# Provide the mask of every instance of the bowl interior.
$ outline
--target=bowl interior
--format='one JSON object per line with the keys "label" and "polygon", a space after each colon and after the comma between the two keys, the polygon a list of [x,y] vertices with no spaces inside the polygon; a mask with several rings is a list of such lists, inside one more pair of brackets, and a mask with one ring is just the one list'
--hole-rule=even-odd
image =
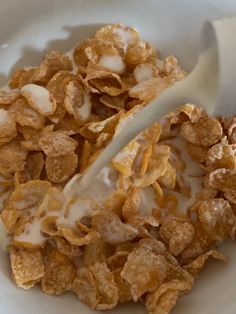
{"label": "bowl interior", "polygon": [[[79,42],[94,34],[97,29],[105,24],[118,22],[136,27],[140,32],[143,39],[152,42],[164,56],[172,53],[177,56],[186,70],[190,70],[196,62],[198,37],[203,23],[206,19],[214,19],[226,16],[230,16],[236,13],[236,1],[204,0],[193,1],[181,0],[176,1],[168,0],[127,0],[123,1],[109,0],[72,0],[68,1],[60,0],[54,1],[43,0],[39,1],[31,0],[2,0],[0,14],[0,86],[6,85],[8,74],[18,67],[37,65],[46,52],[52,50],[68,51]],[[236,286],[234,279],[236,272],[236,251],[231,242],[221,248],[230,258],[228,265],[212,262],[204,269],[192,293],[181,299],[173,313],[178,314],[186,313],[191,314],[231,314],[236,312],[236,305],[234,301]],[[0,308],[0,313],[17,314],[31,314],[33,308],[34,314],[48,313],[53,314],[63,313],[72,314],[80,313],[89,314],[93,312],[77,300],[74,295],[68,294],[58,297],[45,296],[37,287],[29,291],[24,291],[17,288],[10,279],[7,255],[3,248],[0,231],[0,293],[1,297]],[[143,306],[131,304],[122,306],[109,312],[113,314],[118,313],[128,314],[132,310],[138,314],[145,313]]]}

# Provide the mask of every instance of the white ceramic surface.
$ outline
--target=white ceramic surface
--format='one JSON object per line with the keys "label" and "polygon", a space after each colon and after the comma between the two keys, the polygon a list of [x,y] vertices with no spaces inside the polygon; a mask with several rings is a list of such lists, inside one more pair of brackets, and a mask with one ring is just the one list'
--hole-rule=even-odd
{"label": "white ceramic surface", "polygon": [[[205,19],[214,19],[226,16],[236,15],[236,1],[221,0],[134,0],[15,0],[0,0],[0,85],[5,85],[9,72],[21,66],[36,65],[47,51],[54,49],[66,51],[78,42],[86,38],[102,25],[113,22],[119,22],[137,27],[143,38],[154,43],[164,56],[173,52],[188,71],[196,63],[198,37],[201,25]],[[231,261],[226,265],[215,262],[210,263],[202,273],[192,293],[180,300],[173,314],[236,314],[236,285],[235,281],[236,273],[236,255],[235,244],[230,243],[222,247],[222,251],[229,255]],[[36,288],[26,292],[15,287],[9,276],[9,268],[5,252],[0,247],[0,314],[39,314],[43,313],[52,314],[75,314],[79,313],[88,314],[95,313],[78,301],[75,296],[68,294],[58,297],[53,297],[45,295]],[[116,314],[127,314],[132,311],[138,314],[146,313],[142,306],[133,305],[123,306],[109,313]]]}

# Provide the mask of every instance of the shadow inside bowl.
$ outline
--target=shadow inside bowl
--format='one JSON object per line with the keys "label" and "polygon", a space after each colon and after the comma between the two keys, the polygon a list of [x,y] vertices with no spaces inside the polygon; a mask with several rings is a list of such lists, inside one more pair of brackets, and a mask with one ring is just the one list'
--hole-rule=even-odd
{"label": "shadow inside bowl", "polygon": [[[29,45],[22,48],[22,54],[20,58],[12,65],[9,76],[15,71],[20,68],[39,65],[46,54],[51,51],[54,50],[62,52],[68,52],[81,42],[88,38],[93,36],[97,30],[106,24],[98,23],[96,24],[89,24],[76,26],[74,27],[70,26],[66,26],[62,27],[62,31],[67,33],[67,38],[58,38],[51,40],[47,42],[44,49],[37,49],[34,47]],[[0,86],[4,86],[7,83],[8,79],[4,73],[0,73]]]}

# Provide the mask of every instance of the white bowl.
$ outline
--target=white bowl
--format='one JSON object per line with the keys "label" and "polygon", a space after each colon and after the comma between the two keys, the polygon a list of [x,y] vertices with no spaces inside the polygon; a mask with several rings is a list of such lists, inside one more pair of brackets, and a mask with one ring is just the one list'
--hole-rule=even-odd
{"label": "white bowl", "polygon": [[[143,38],[155,44],[163,55],[174,53],[186,69],[190,70],[196,61],[198,36],[203,21],[207,19],[213,19],[236,14],[236,1],[223,0],[200,0],[196,1],[185,0],[58,0],[0,0],[0,86],[6,84],[9,73],[18,67],[33,65],[37,65],[45,53],[53,49],[64,51],[70,50],[75,44],[93,34],[101,25],[118,22],[134,26],[140,31]],[[211,262],[203,271],[192,293],[179,301],[173,314],[231,314],[236,313],[236,285],[235,281],[236,269],[236,251],[233,243],[229,243],[221,248],[230,257],[230,261],[227,265],[215,262]],[[67,294],[57,298],[43,294],[37,287],[29,291],[24,291],[16,287],[11,281],[7,256],[0,246],[0,314],[61,314],[94,313],[88,307],[79,302],[73,294]],[[145,309],[141,306],[132,304],[120,307],[109,312],[127,314],[132,311],[138,314],[145,313]]]}

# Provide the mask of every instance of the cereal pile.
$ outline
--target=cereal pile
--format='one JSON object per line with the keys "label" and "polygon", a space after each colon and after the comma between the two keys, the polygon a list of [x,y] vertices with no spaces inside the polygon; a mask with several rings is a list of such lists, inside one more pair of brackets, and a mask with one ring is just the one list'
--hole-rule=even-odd
{"label": "cereal pile", "polygon": [[[191,291],[202,267],[210,257],[224,261],[228,259],[215,248],[217,244],[227,239],[234,239],[236,222],[234,213],[236,201],[236,119],[211,118],[199,107],[187,103],[140,134],[122,150],[100,174],[100,181],[105,187],[102,191],[98,185],[86,195],[67,197],[63,191],[64,186],[75,173],[82,173],[96,158],[104,148],[132,118],[135,113],[157,96],[167,87],[186,76],[173,55],[161,60],[157,51],[149,44],[142,41],[135,29],[118,25],[108,25],[99,30],[94,37],[79,44],[74,51],[73,60],[68,55],[54,51],[50,52],[38,67],[17,70],[10,79],[9,89],[0,92],[0,167],[1,219],[10,237],[9,251],[12,276],[17,286],[27,290],[39,283],[43,292],[54,295],[59,295],[67,291],[73,292],[92,309],[103,310],[114,308],[117,304],[131,301],[143,303],[150,314],[169,314],[179,297]],[[185,175],[186,165],[179,150],[171,139],[182,138],[191,157],[201,170],[198,192],[192,189]],[[179,197],[192,200],[187,208],[179,209]],[[144,204],[144,193],[154,196],[152,203]]]}

